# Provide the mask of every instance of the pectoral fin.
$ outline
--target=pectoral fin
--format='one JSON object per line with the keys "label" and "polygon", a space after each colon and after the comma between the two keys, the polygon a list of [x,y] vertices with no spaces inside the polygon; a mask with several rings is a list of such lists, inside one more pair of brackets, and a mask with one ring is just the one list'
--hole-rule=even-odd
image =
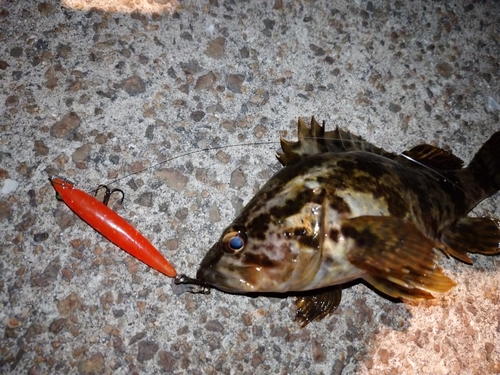
{"label": "pectoral fin", "polygon": [[314,320],[320,320],[329,315],[337,308],[341,301],[341,296],[342,290],[340,286],[336,286],[323,290],[318,293],[310,295],[298,296],[296,300],[297,311],[295,320],[299,322],[302,328]]}
{"label": "pectoral fin", "polygon": [[442,246],[422,234],[413,223],[390,217],[368,216],[364,216],[345,220],[342,224],[341,231],[348,241],[353,241],[347,254],[347,259],[358,268],[365,271],[367,275],[366,280],[379,290],[393,297],[401,297],[409,299],[422,299],[433,298],[429,293],[435,292],[442,293],[448,291],[456,284],[442,272],[441,268],[436,263],[439,254],[433,249],[441,249]]}

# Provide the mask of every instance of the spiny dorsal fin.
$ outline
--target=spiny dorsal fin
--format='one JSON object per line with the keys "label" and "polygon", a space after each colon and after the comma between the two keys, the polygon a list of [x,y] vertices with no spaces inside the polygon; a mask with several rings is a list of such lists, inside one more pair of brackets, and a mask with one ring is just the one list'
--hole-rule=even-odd
{"label": "spiny dorsal fin", "polygon": [[347,254],[347,259],[356,267],[366,272],[367,276],[366,280],[383,292],[395,297],[400,297],[417,299],[428,298],[429,294],[435,292],[441,293],[449,290],[456,285],[452,280],[442,273],[441,269],[436,263],[439,254],[434,250],[443,247],[422,234],[413,223],[396,218],[383,216],[361,216],[342,221],[341,231],[345,238],[352,241],[351,247]]}
{"label": "spiny dorsal fin", "polygon": [[313,117],[311,121],[311,125],[309,128],[299,117],[298,122],[298,141],[296,142],[290,141],[280,138],[280,142],[283,152],[283,153],[278,152],[277,157],[281,164],[285,166],[293,164],[304,157],[316,154],[327,152],[327,150],[324,144],[325,141],[324,136],[324,126],[319,125]]}
{"label": "spiny dorsal fin", "polygon": [[325,132],[324,127],[324,122],[322,126],[312,116],[310,128],[299,118],[298,121],[298,142],[288,141],[281,137],[280,141],[283,152],[278,152],[277,157],[281,164],[285,166],[293,164],[305,157],[312,155],[330,152],[339,152],[360,151],[369,152],[384,156],[393,159],[398,155],[390,153],[364,140],[363,138],[342,130],[337,127],[334,131]]}
{"label": "spiny dorsal fin", "polygon": [[360,151],[372,153],[387,157],[391,159],[395,158],[398,154],[391,153],[381,148],[374,145],[363,138],[352,134],[337,127],[334,131],[326,132],[325,137],[327,141],[327,148],[329,152],[341,152]]}
{"label": "spiny dorsal fin", "polygon": [[[432,169],[447,170],[454,170],[463,168],[464,163],[461,159],[457,157],[450,152],[434,146],[426,144],[422,144],[402,153],[406,155],[413,164],[411,165],[414,166],[413,160],[418,162]],[[409,159],[402,157],[398,157],[398,161],[407,162]]]}

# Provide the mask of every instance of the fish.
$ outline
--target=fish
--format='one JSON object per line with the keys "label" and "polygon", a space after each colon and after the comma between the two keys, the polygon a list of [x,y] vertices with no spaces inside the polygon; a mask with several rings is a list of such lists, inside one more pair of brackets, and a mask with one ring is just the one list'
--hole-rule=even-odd
{"label": "fish", "polygon": [[191,283],[235,294],[271,294],[296,295],[296,319],[303,326],[330,315],[340,304],[343,284],[361,279],[383,294],[397,299],[418,300],[434,298],[434,294],[448,292],[457,284],[444,273],[438,262],[441,254],[472,265],[469,253],[492,255],[500,253],[500,222],[497,218],[466,216],[479,202],[500,190],[500,131],[493,134],[465,168],[462,160],[448,151],[424,143],[400,154],[388,152],[345,130],[325,131],[325,122],[321,126],[313,117],[309,127],[299,118],[297,142],[280,139],[282,151],[277,153],[278,160],[284,167],[268,180],[224,231],[202,260],[194,280],[184,276],[178,277],[177,283]]}

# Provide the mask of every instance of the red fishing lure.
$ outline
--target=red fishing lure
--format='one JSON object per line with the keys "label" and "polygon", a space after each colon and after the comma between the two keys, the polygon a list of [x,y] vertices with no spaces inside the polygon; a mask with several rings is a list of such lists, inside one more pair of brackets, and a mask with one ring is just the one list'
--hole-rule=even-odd
{"label": "red fishing lure", "polygon": [[49,179],[57,193],[59,198],[84,221],[109,240],[122,249],[146,264],[169,277],[174,277],[178,274],[174,268],[163,256],[140,232],[114,211],[92,196],[83,191],[76,188],[71,182],[59,177],[50,177]]}

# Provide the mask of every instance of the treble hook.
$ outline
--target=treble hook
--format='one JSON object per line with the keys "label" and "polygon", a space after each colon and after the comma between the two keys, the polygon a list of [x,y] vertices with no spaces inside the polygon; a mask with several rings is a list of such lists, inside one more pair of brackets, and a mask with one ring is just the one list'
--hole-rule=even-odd
{"label": "treble hook", "polygon": [[110,189],[108,186],[104,185],[100,184],[95,191],[95,196],[96,196],[99,190],[103,188],[104,190],[105,188],[105,192],[102,203],[106,205],[107,207],[110,198],[113,193],[117,192],[121,193],[122,197],[120,201],[120,204],[122,204],[124,199],[124,192],[120,189],[116,188],[111,190]]}

